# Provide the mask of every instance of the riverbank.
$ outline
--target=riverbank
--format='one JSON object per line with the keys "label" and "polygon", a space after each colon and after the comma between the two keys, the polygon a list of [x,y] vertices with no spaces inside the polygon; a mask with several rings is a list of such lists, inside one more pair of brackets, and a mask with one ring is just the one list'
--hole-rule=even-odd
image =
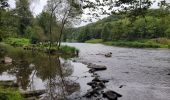
{"label": "riverbank", "polygon": [[21,47],[26,50],[35,50],[47,52],[54,53],[63,53],[69,55],[77,55],[79,51],[79,50],[74,47],[69,46],[65,45],[61,45],[58,51],[58,47],[54,44],[51,45],[51,47],[50,52],[49,50],[49,46],[50,44],[47,42],[43,42],[35,44],[31,44],[30,40],[25,38],[7,38],[3,40],[1,44],[4,43],[2,44],[6,44],[16,47]]}
{"label": "riverbank", "polygon": [[22,96],[21,95],[18,90],[11,88],[4,88],[0,87],[0,100],[24,100]]}
{"label": "riverbank", "polygon": [[99,43],[111,46],[113,45],[114,46],[126,47],[141,48],[170,48],[170,39],[164,38],[157,38],[155,39],[147,39],[132,41],[119,40],[117,41],[109,41],[103,42],[103,40],[101,39],[94,39],[86,41],[84,42],[87,43],[92,43],[96,44],[94,43]]}

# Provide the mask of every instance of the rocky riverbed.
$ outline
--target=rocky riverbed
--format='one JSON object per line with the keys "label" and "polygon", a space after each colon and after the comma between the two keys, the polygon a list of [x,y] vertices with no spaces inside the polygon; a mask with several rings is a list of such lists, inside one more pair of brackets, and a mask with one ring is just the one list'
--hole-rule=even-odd
{"label": "rocky riverbed", "polygon": [[[123,96],[118,100],[169,100],[170,96],[170,51],[167,49],[145,49],[125,48],[115,47],[98,44],[75,43],[74,43],[64,43],[71,46],[74,46],[80,50],[80,53],[78,61],[83,62],[87,64],[90,63],[98,65],[106,66],[108,70],[95,72],[103,79],[109,79],[109,81],[106,85],[106,89],[108,89],[116,91],[116,92],[121,94]],[[111,52],[113,56],[109,57],[105,57],[105,54]]]}

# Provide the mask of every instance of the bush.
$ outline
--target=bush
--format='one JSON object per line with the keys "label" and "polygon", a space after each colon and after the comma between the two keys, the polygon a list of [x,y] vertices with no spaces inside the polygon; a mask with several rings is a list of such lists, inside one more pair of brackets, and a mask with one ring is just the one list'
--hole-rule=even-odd
{"label": "bush", "polygon": [[168,48],[170,48],[170,45],[168,45]]}
{"label": "bush", "polygon": [[61,46],[60,49],[61,51],[67,54],[76,54],[74,53],[79,52],[79,50],[78,50],[74,47],[69,47],[71,46],[63,45],[65,46]]}

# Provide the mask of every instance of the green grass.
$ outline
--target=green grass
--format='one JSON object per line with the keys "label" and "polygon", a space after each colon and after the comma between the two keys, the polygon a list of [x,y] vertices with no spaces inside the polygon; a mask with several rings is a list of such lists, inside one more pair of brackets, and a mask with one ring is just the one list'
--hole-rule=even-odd
{"label": "green grass", "polygon": [[125,47],[141,48],[170,48],[170,39],[164,38],[158,38],[154,39],[146,39],[131,41],[120,40],[114,41],[110,41],[102,42],[102,40],[100,39],[94,39],[86,41],[86,43],[101,43],[107,45],[111,45]]}
{"label": "green grass", "polygon": [[93,39],[85,41],[85,43],[102,43],[104,41],[101,39]]}
{"label": "green grass", "polygon": [[161,45],[157,44],[152,44],[137,42],[133,42],[125,41],[127,42],[122,42],[118,41],[120,42],[112,42],[112,45],[125,47],[129,47],[140,48],[161,48]]}
{"label": "green grass", "polygon": [[9,44],[13,46],[21,46],[30,45],[30,40],[25,38],[7,38],[4,40],[2,41],[5,42],[7,44]]}
{"label": "green grass", "polygon": [[[7,44],[17,47],[28,47],[32,48],[41,49],[42,51],[45,50],[49,49],[49,44],[48,43],[44,43],[40,45],[41,44],[31,44],[29,39],[23,38],[7,38],[2,41],[6,44]],[[60,49],[63,53],[68,54],[73,54],[77,51],[78,51],[76,48],[68,46],[61,46]],[[51,49],[53,50],[57,50],[58,49],[56,45],[54,44],[53,43]],[[12,48],[10,46],[6,45],[7,49]],[[14,51],[16,51],[15,49]]]}
{"label": "green grass", "polygon": [[19,91],[15,89],[9,88],[5,89],[7,88],[3,89],[5,88],[0,88],[0,100],[23,100],[23,98],[19,92]]}

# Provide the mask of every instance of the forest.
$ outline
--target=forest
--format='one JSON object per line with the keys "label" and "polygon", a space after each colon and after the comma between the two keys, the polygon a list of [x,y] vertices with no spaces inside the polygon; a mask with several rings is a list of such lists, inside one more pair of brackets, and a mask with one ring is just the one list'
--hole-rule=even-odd
{"label": "forest", "polygon": [[[13,9],[9,8],[9,5],[2,6],[0,12],[1,16],[0,17],[0,39],[2,42],[2,39],[9,37],[14,37],[27,38],[31,39],[32,44],[33,43],[35,42],[49,40],[49,33],[50,13],[46,11],[44,11],[38,15],[37,16],[33,16],[32,12],[30,10],[29,5],[30,7],[30,2],[27,0],[17,0],[16,4],[16,8]],[[54,38],[56,38],[56,31],[58,31],[57,26],[56,18],[54,16],[52,22],[52,33]],[[55,31],[55,34],[54,32]]]}
{"label": "forest", "polygon": [[[162,42],[162,41],[167,42],[164,44],[169,44],[170,32],[170,13],[169,9],[166,9],[160,8],[158,9],[149,9],[146,11],[144,16],[138,16],[134,17],[132,16],[128,16],[128,12],[123,14],[114,14],[108,17],[98,21],[94,23],[89,24],[85,26],[77,28],[70,29],[68,30],[72,31],[71,35],[69,32],[67,35],[66,34],[68,41],[76,40],[80,42],[99,42],[104,41],[102,42],[113,41],[133,41],[131,42],[138,40],[144,41],[146,40],[155,39]],[[88,40],[92,40],[93,41],[88,41]]]}

